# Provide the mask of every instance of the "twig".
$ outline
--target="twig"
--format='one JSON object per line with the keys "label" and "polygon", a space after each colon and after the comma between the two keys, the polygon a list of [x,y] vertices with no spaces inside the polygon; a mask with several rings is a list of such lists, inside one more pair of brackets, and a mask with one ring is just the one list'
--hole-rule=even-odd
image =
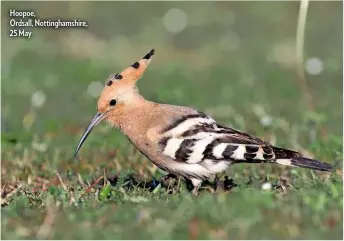
{"label": "twig", "polygon": [[57,171],[56,173],[60,182],[64,189],[64,190],[68,192],[68,189],[67,188],[63,182],[61,177]]}
{"label": "twig", "polygon": [[54,222],[57,215],[57,210],[49,201],[49,199],[47,199],[47,213],[43,222],[38,231],[36,235],[38,239],[46,239],[51,231],[52,230],[52,226]]}
{"label": "twig", "polygon": [[313,110],[314,108],[312,101],[312,98],[308,90],[306,79],[304,71],[304,58],[303,60],[304,54],[304,45],[305,31],[307,14],[308,10],[309,0],[301,0],[297,27],[296,42],[296,62],[297,60],[296,68],[298,79],[298,83],[303,95],[304,100],[310,110]]}
{"label": "twig", "polygon": [[63,182],[61,177],[57,171],[56,173],[61,184],[66,192],[70,194],[70,199],[71,197],[70,203],[74,203],[77,207],[78,206],[75,198],[72,192],[73,191],[68,191],[67,187],[66,186]]}
{"label": "twig", "polygon": [[92,189],[103,177],[102,175],[101,177],[100,177],[90,186],[86,189],[85,193],[80,196],[82,197]]}
{"label": "twig", "polygon": [[8,204],[10,197],[17,193],[20,189],[22,186],[22,184],[21,184],[16,188],[15,188],[10,192],[3,198],[1,196],[1,206]]}
{"label": "twig", "polygon": [[[304,101],[310,111],[314,111],[315,107],[312,98],[312,96],[308,89],[306,78],[304,70],[304,44],[305,34],[306,22],[309,4],[309,0],[301,0],[300,5],[298,20],[296,38],[296,61],[297,82],[302,93]],[[322,125],[321,130],[321,134],[324,139],[326,139],[326,130]]]}
{"label": "twig", "polygon": [[85,184],[80,174],[81,173],[77,173],[77,176],[79,181],[82,186],[85,186]]}
{"label": "twig", "polygon": [[5,186],[6,188],[7,183],[4,183],[4,184],[1,190],[4,190]]}

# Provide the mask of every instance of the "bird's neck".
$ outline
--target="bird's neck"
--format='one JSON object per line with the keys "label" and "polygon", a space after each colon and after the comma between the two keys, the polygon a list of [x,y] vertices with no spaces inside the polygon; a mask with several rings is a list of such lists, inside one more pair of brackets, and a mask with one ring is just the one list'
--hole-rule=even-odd
{"label": "bird's neck", "polygon": [[145,100],[142,96],[138,95],[134,98],[137,98],[133,104],[126,106],[125,110],[121,111],[122,112],[113,116],[114,117],[109,119],[110,123],[120,129],[123,133],[129,137],[132,136],[137,136],[145,133],[147,125],[149,125],[152,112],[157,104],[153,102]]}

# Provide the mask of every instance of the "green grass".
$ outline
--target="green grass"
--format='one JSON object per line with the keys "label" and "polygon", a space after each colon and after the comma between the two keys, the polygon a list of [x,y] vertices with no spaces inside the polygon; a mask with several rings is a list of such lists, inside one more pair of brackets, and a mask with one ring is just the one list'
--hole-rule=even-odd
{"label": "green grass", "polygon": [[[185,185],[181,184],[173,193],[169,194],[165,188],[156,187],[153,191],[133,185],[129,185],[125,178],[121,178],[116,185],[97,185],[87,193],[87,185],[83,185],[73,178],[65,178],[64,183],[66,189],[57,181],[44,192],[41,187],[37,190],[32,190],[32,185],[24,184],[15,196],[9,199],[9,204],[2,209],[2,223],[3,227],[2,238],[7,239],[34,239],[38,237],[57,239],[181,239],[289,239],[339,239],[342,234],[342,179],[335,175],[326,178],[304,171],[296,170],[292,172],[288,171],[284,176],[273,175],[261,169],[247,167],[248,171],[241,168],[234,168],[233,172],[238,186],[227,192],[212,194],[204,189],[199,197],[195,198],[189,194]],[[261,183],[267,178],[272,184],[272,190],[267,191],[261,190]]]}
{"label": "green grass", "polygon": [[[296,3],[196,3],[160,3],[154,6],[150,3],[108,3],[117,5],[73,2],[69,7],[70,15],[86,12],[92,27],[86,35],[79,36],[77,31],[71,31],[74,38],[65,40],[68,32],[48,30],[34,32],[31,41],[9,39],[2,33],[3,48],[1,85],[2,89],[1,172],[2,202],[1,217],[1,239],[271,239],[343,239],[342,120],[342,87],[341,22],[340,3],[311,2],[306,27],[305,58],[315,56],[324,61],[324,69],[320,75],[307,75],[308,90],[313,98],[314,110],[310,111],[303,101],[303,94],[298,85],[294,68],[286,64],[296,31]],[[213,180],[204,184],[198,197],[192,197],[188,184],[181,180],[159,183],[163,173],[138,152],[120,132],[103,124],[97,126],[84,145],[76,160],[71,157],[84,129],[95,113],[97,99],[87,95],[87,87],[93,81],[104,81],[109,74],[125,68],[152,47],[156,48],[156,54],[144,77],[138,84],[143,96],[157,102],[192,106],[210,115],[221,123],[247,132],[282,147],[295,149],[304,154],[337,165],[333,174],[267,164],[242,164],[231,167],[222,180],[226,185],[231,178],[236,185],[229,187],[227,191],[211,192]],[[174,36],[165,32],[160,19],[168,9],[178,7],[187,12],[192,23],[186,30]],[[240,36],[240,49],[230,52],[223,50],[217,40],[229,29]],[[39,90],[46,94],[46,101],[40,109],[31,105],[32,94]],[[215,20],[229,9],[237,14],[235,23],[229,27],[226,22]],[[64,14],[66,6],[55,3],[54,12]],[[276,50],[280,49],[278,61],[267,61]],[[36,4],[16,3],[23,8],[36,9]],[[271,182],[272,190],[262,190],[262,183]],[[130,9],[147,9],[135,15]],[[129,45],[121,37],[117,40],[118,35],[128,36]],[[263,124],[265,118],[272,119],[268,125]],[[111,9],[126,9],[115,14]],[[203,17],[214,22],[202,22]]]}

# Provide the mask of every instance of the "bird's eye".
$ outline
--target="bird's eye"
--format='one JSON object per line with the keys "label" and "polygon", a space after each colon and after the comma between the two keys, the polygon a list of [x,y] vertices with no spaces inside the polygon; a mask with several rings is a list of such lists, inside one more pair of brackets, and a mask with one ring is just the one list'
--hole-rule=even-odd
{"label": "bird's eye", "polygon": [[113,99],[109,102],[110,106],[114,106],[116,104],[116,100],[114,99]]}

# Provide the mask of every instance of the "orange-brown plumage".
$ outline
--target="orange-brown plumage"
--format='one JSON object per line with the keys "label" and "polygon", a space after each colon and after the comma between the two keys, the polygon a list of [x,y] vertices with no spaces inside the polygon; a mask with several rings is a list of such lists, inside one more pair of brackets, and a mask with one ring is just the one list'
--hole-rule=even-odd
{"label": "orange-brown plumage", "polygon": [[253,136],[219,124],[209,116],[194,109],[186,107],[155,103],[144,99],[137,90],[136,83],[143,75],[154,54],[153,49],[139,61],[133,64],[120,73],[109,77],[98,101],[98,112],[82,136],[75,153],[75,156],[93,127],[103,120],[120,129],[123,134],[127,136],[134,146],[138,149],[156,165],[167,172],[190,179],[195,186],[194,193],[196,194],[201,182],[213,175],[224,171],[232,164],[243,162],[255,163],[261,162],[303,167],[326,171],[332,171],[332,165],[303,157],[297,152],[276,147]]}

